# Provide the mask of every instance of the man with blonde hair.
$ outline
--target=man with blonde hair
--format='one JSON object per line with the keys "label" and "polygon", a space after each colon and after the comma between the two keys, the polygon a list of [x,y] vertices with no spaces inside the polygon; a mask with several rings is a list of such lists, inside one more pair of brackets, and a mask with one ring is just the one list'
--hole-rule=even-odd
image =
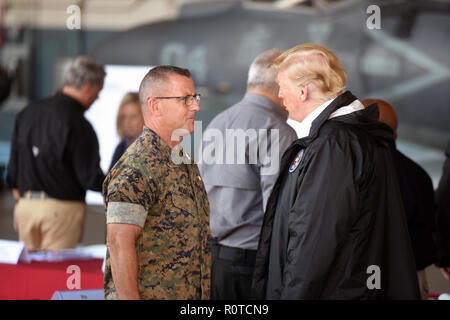
{"label": "man with blonde hair", "polygon": [[264,299],[420,299],[413,256],[403,206],[389,147],[393,140],[392,131],[378,121],[378,111],[375,105],[366,109],[351,92],[345,91],[346,73],[335,54],[325,47],[314,44],[303,44],[286,51],[278,57],[272,66],[278,69],[277,79],[280,86],[279,95],[289,113],[290,118],[301,123],[302,138],[294,142],[284,154],[280,166],[280,174],[267,203],[256,260],[252,289],[253,298]]}

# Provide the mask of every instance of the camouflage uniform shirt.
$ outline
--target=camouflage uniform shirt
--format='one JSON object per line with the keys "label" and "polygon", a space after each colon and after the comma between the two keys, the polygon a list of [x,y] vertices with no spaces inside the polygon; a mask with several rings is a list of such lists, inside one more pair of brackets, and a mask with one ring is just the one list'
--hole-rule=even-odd
{"label": "camouflage uniform shirt", "polygon": [[[145,126],[142,134],[128,149],[109,173],[104,181],[103,192],[106,210],[107,223],[125,223],[139,226],[143,229],[136,242],[136,251],[138,258],[138,278],[139,292],[142,299],[210,299],[210,290],[209,205],[204,186],[197,167],[190,158],[181,148],[172,149],[157,135]],[[104,278],[105,299],[119,299],[112,276],[109,252],[108,250]],[[172,154],[176,152],[183,163],[173,162]]]}

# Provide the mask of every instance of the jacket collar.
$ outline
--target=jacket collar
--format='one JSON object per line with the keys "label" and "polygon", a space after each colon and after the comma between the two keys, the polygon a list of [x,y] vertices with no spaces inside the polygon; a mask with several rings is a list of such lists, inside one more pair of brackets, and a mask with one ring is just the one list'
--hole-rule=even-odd
{"label": "jacket collar", "polygon": [[313,121],[310,134],[309,136],[313,139],[317,136],[321,128],[325,122],[329,118],[331,114],[343,106],[348,105],[357,99],[350,91],[346,91],[333,100],[317,118]]}
{"label": "jacket collar", "polygon": [[310,131],[308,136],[296,141],[304,147],[305,147],[311,143],[318,135],[321,128],[324,124],[329,118],[331,114],[343,106],[348,105],[357,99],[350,91],[346,91],[334,99],[315,119],[312,123]]}
{"label": "jacket collar", "polygon": [[68,95],[63,93],[62,90],[56,92],[55,97],[57,100],[61,100],[64,101],[63,105],[69,106],[84,114],[84,113],[87,109],[78,101],[72,97]]}

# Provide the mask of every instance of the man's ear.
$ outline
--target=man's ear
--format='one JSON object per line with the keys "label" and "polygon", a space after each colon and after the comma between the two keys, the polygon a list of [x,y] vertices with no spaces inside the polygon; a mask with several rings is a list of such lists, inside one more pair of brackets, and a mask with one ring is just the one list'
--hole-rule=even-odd
{"label": "man's ear", "polygon": [[152,114],[159,115],[161,111],[161,106],[159,102],[159,99],[151,98],[150,97],[147,101],[147,107],[151,112]]}
{"label": "man's ear", "polygon": [[299,88],[299,92],[301,101],[306,101],[308,98],[309,93],[308,86],[306,85],[300,85]]}
{"label": "man's ear", "polygon": [[91,83],[87,83],[83,85],[80,89],[80,90],[83,94],[87,94],[90,93],[93,88],[93,85]]}

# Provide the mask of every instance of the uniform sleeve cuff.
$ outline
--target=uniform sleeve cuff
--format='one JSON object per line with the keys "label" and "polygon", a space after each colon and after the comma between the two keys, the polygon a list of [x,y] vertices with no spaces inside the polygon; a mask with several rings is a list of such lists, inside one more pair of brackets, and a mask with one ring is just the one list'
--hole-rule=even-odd
{"label": "uniform sleeve cuff", "polygon": [[147,216],[147,211],[142,205],[124,202],[109,202],[107,207],[106,218],[106,224],[115,223],[130,224],[138,226],[142,228],[144,227]]}

